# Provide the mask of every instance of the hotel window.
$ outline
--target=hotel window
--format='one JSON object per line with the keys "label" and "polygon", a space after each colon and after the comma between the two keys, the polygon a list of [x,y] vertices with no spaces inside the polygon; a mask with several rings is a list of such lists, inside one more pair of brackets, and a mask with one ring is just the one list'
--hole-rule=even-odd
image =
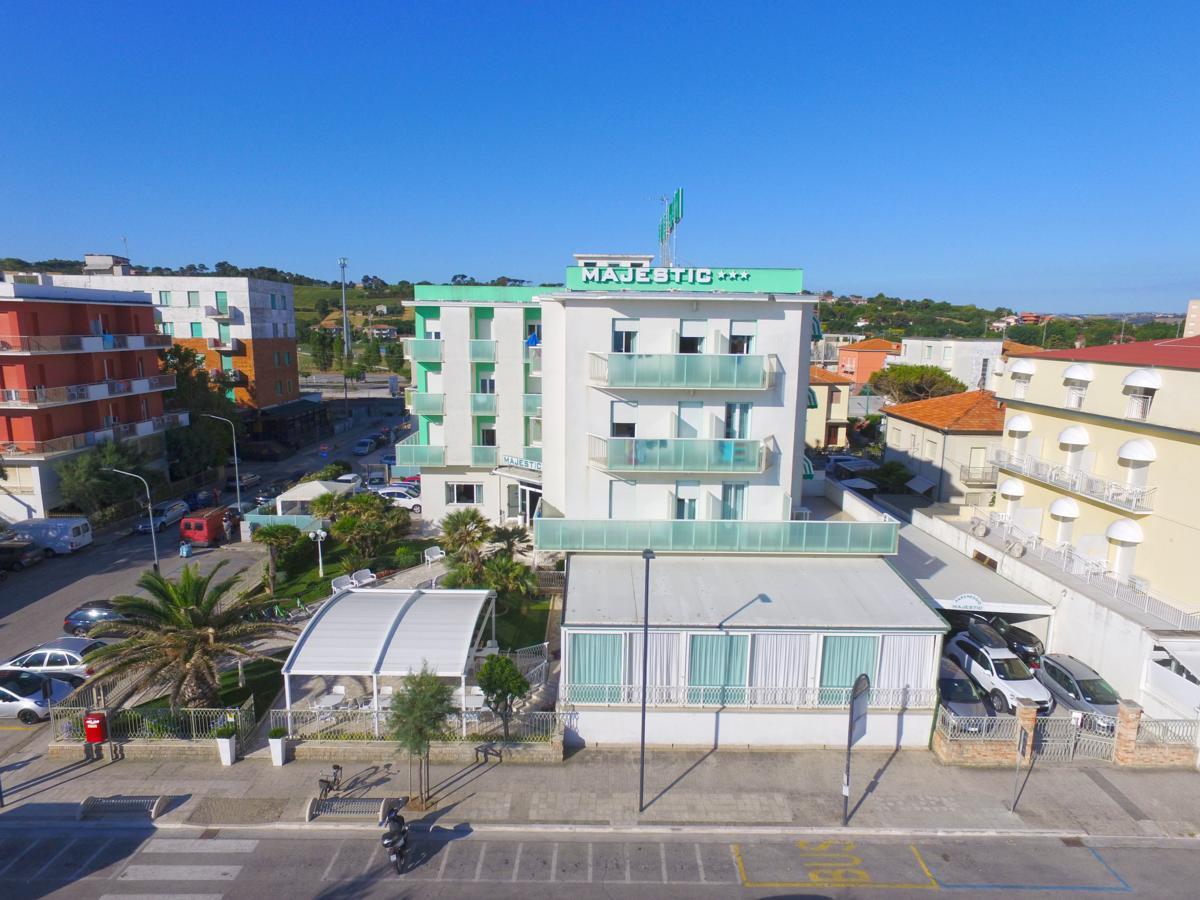
{"label": "hotel window", "polygon": [[636,438],[637,406],[636,402],[614,401],[611,404],[611,413],[610,436],[616,438]]}
{"label": "hotel window", "polygon": [[542,339],[542,323],[539,321],[531,321],[526,323],[526,342],[531,346],[536,346],[540,344]]}
{"label": "hotel window", "polygon": [[941,361],[943,366],[949,366],[952,360],[953,348],[952,346],[944,346],[942,350],[942,357]]}
{"label": "hotel window", "polygon": [[493,447],[497,446],[496,428],[494,424],[488,424],[479,426],[478,446]]}
{"label": "hotel window", "polygon": [[1029,378],[1025,377],[1019,377],[1014,374],[1012,382],[1013,395],[1013,399],[1025,399],[1027,395],[1029,384]]}
{"label": "hotel window", "polygon": [[910,453],[914,453],[917,449],[918,443],[918,436],[916,432],[913,432],[910,436],[909,445],[909,449]]}
{"label": "hotel window", "polygon": [[704,352],[704,337],[707,326],[707,320],[689,320],[680,320],[680,328],[677,352],[681,354],[700,354]]}
{"label": "hotel window", "polygon": [[730,325],[729,354],[744,355],[753,353],[753,349],[757,323],[753,320],[747,321],[732,320]]}
{"label": "hotel window", "polygon": [[278,367],[281,365],[281,355],[279,351],[274,351],[273,356],[273,361],[275,366]]}
{"label": "hotel window", "polygon": [[215,291],[215,299],[218,312],[222,314],[228,313],[228,303],[227,292],[221,291]]}
{"label": "hotel window", "polygon": [[158,291],[158,305],[163,306],[170,306],[171,302],[171,291]]}
{"label": "hotel window", "polygon": [[197,308],[200,304],[200,296],[199,291],[187,291],[187,306],[190,308]]}
{"label": "hotel window", "polygon": [[292,362],[291,354],[290,351],[284,351],[284,364],[290,366]]}
{"label": "hotel window", "polygon": [[926,363],[932,360],[933,345],[929,344],[924,344],[923,347],[923,359]]}
{"label": "hotel window", "polygon": [[445,483],[445,501],[447,505],[477,505],[482,503],[484,495],[482,483]]}
{"label": "hotel window", "polygon": [[1066,408],[1077,410],[1082,408],[1087,392],[1087,383],[1075,383],[1068,385],[1066,401]]}
{"label": "hotel window", "polygon": [[286,383],[286,389],[289,396],[293,391],[293,383],[290,379]]}
{"label": "hotel window", "polygon": [[697,481],[682,481],[676,483],[674,519],[679,520],[695,520],[697,516],[697,506],[701,484]]}
{"label": "hotel window", "polygon": [[270,308],[273,310],[277,308],[276,294],[270,292],[269,297]]}
{"label": "hotel window", "polygon": [[721,519],[726,520],[740,520],[744,518],[745,506],[745,495],[748,484],[744,482],[723,482],[721,494]]}
{"label": "hotel window", "polygon": [[196,322],[192,322],[190,325],[190,336],[193,338],[203,338],[203,330],[202,323]]}
{"label": "hotel window", "polygon": [[1153,390],[1141,389],[1129,395],[1126,417],[1131,419],[1144,420],[1148,417],[1154,394]]}
{"label": "hotel window", "polygon": [[281,381],[275,381],[275,392],[277,396],[283,396],[283,386]]}
{"label": "hotel window", "polygon": [[495,378],[493,372],[479,375],[478,382],[478,393],[485,394],[495,394]]}
{"label": "hotel window", "polygon": [[928,460],[934,460],[936,453],[936,443],[932,440],[925,440],[925,458]]}
{"label": "hotel window", "polygon": [[169,336],[174,336],[174,326],[172,322],[162,322],[158,324],[159,333]]}
{"label": "hotel window", "polygon": [[749,438],[749,420],[752,404],[745,402],[740,403],[726,403],[725,408],[725,417],[724,438],[729,439],[736,439],[740,440]]}
{"label": "hotel window", "polygon": [[441,340],[442,336],[440,319],[426,319],[424,322],[424,339],[429,340]]}
{"label": "hotel window", "polygon": [[614,319],[612,326],[612,353],[637,353],[638,319]]}

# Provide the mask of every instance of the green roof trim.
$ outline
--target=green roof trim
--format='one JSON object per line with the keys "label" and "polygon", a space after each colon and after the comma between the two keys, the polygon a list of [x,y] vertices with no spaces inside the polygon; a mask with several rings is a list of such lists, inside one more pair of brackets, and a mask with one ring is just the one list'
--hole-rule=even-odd
{"label": "green roof trim", "polygon": [[466,285],[419,285],[414,285],[414,300],[424,302],[466,302],[489,303],[531,303],[536,295],[550,293],[557,289],[532,286]]}

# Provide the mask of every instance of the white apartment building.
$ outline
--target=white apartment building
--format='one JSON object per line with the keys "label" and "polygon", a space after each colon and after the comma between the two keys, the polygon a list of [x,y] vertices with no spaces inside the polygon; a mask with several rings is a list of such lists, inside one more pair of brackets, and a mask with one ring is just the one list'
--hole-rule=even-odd
{"label": "white apartment building", "polygon": [[959,380],[970,390],[994,388],[997,370],[1002,369],[1001,358],[1003,350],[1003,341],[999,339],[923,338],[903,338],[901,355],[888,358],[884,365],[929,365],[938,366]]}

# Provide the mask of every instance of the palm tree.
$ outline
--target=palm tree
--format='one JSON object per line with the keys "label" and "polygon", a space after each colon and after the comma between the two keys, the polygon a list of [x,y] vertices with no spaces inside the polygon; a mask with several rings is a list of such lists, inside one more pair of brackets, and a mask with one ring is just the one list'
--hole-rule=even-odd
{"label": "palm tree", "polygon": [[268,586],[270,594],[274,595],[276,583],[278,554],[292,547],[301,538],[301,532],[294,525],[280,524],[260,526],[253,532],[252,541],[257,543],[264,544],[268,549]]}
{"label": "palm tree", "polygon": [[378,555],[387,543],[403,535],[411,523],[408,511],[391,506],[386,499],[375,493],[363,493],[352,498],[343,505],[343,512],[330,529],[335,537],[347,544],[355,554],[371,560]]}
{"label": "palm tree", "polygon": [[241,574],[212,583],[226,562],[222,561],[207,575],[201,575],[198,566],[185,566],[177,581],[153,572],[144,572],[137,584],[148,596],[117,596],[112,603],[123,620],[103,622],[91,628],[90,636],[99,637],[118,632],[130,634],[126,640],[108,645],[87,657],[96,670],[93,683],[130,678],[129,684],[117,698],[119,704],[135,691],[158,688],[167,690],[171,707],[214,707],[219,705],[218,678],[220,664],[233,659],[270,659],[267,655],[251,648],[262,641],[294,635],[295,629],[282,623],[255,620],[250,617],[274,602],[229,595]]}
{"label": "palm tree", "polygon": [[522,525],[494,527],[491,533],[491,542],[498,547],[498,551],[512,557],[530,552],[533,545],[528,529]]}
{"label": "palm tree", "polygon": [[503,555],[496,555],[486,560],[483,566],[483,581],[486,587],[495,591],[499,598],[507,603],[514,603],[522,613],[528,601],[536,597],[538,590],[536,576],[531,567]]}
{"label": "palm tree", "polygon": [[466,549],[479,550],[490,537],[492,529],[487,520],[479,510],[473,506],[453,511],[444,516],[440,524],[443,548],[449,553],[458,553]]}
{"label": "palm tree", "polygon": [[324,518],[335,518],[343,509],[346,499],[344,495],[337,494],[330,492],[316,497],[309,501],[309,511],[311,515]]}

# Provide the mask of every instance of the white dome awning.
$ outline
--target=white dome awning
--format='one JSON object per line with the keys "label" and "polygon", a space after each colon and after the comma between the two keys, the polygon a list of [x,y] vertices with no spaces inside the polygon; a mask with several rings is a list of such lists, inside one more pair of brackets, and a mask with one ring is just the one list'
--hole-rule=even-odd
{"label": "white dome awning", "polygon": [[1017,434],[1028,434],[1032,429],[1032,422],[1029,416],[1022,413],[1013,416],[1006,424],[1006,431]]}
{"label": "white dome awning", "polygon": [[1140,544],[1144,539],[1142,530],[1138,524],[1129,518],[1123,518],[1112,522],[1106,530],[1106,537],[1111,540],[1120,541],[1125,543]]}
{"label": "white dome awning", "polygon": [[1090,443],[1090,438],[1087,431],[1083,426],[1077,425],[1071,425],[1061,431],[1058,440],[1059,444],[1071,446],[1086,446]]}
{"label": "white dome awning", "polygon": [[1118,459],[1140,462],[1151,462],[1157,459],[1156,450],[1151,442],[1143,438],[1137,438],[1124,442],[1118,450]]}
{"label": "white dome awning", "polygon": [[1094,380],[1094,373],[1091,367],[1085,364],[1077,363],[1067,367],[1063,374],[1064,381],[1069,380],[1086,382],[1090,382]]}
{"label": "white dome awning", "polygon": [[1004,497],[1010,497],[1019,498],[1025,496],[1025,485],[1019,480],[1012,478],[1008,478],[999,484],[998,490]]}
{"label": "white dome awning", "polygon": [[1032,360],[1023,358],[1016,358],[1011,361],[1009,368],[1011,375],[1016,376],[1032,376],[1036,370],[1036,365]]}
{"label": "white dome awning", "polygon": [[1079,517],[1080,513],[1079,507],[1075,500],[1067,497],[1062,497],[1057,499],[1050,505],[1049,510],[1051,515],[1066,519],[1074,519]]}
{"label": "white dome awning", "polygon": [[1140,388],[1153,390],[1157,390],[1161,388],[1162,384],[1161,376],[1155,370],[1149,369],[1136,369],[1128,374],[1123,380],[1122,384],[1126,387]]}

